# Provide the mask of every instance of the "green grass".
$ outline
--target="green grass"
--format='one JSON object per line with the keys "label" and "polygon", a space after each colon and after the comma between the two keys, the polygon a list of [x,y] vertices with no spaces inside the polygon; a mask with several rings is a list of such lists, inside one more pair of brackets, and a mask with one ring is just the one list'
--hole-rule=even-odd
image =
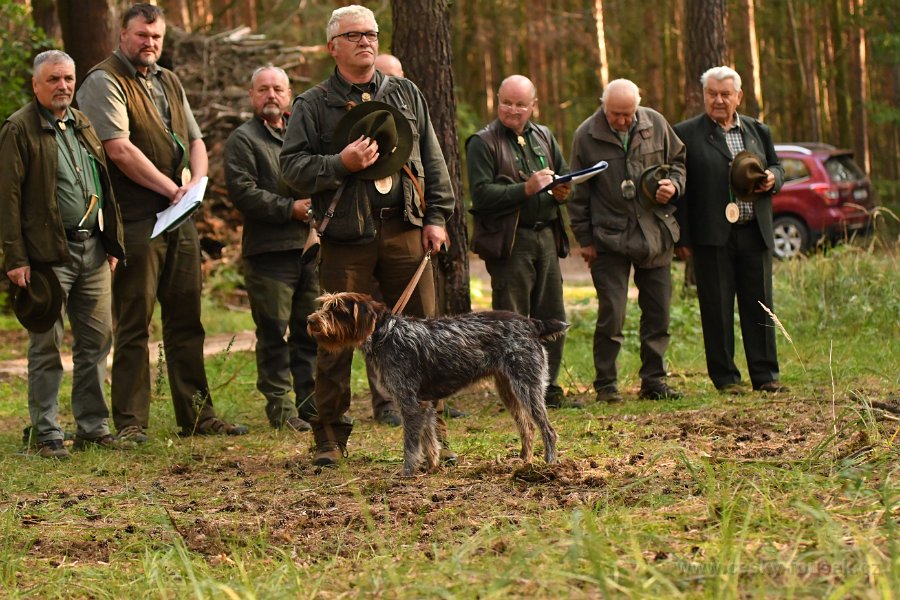
{"label": "green grass", "polygon": [[[27,422],[24,380],[10,376],[0,384],[0,597],[290,598],[305,597],[569,598],[894,598],[900,590],[898,416],[883,407],[900,408],[900,281],[894,248],[850,246],[776,266],[775,312],[791,342],[779,331],[781,373],[792,392],[772,398],[753,394],[736,398],[719,396],[706,377],[696,300],[676,292],[672,310],[669,382],[687,393],[685,399],[666,403],[637,401],[639,355],[636,302],[630,302],[619,370],[626,403],[551,413],[560,436],[560,465],[521,464],[514,427],[488,384],[473,387],[451,401],[472,415],[449,423],[460,466],[411,480],[400,478],[401,432],[373,424],[361,360],[354,361],[352,413],[356,419],[349,459],[340,469],[318,472],[308,463],[310,438],[269,430],[255,385],[255,364],[250,353],[224,351],[206,362],[216,405],[223,416],[252,425],[252,434],[239,438],[178,439],[163,373],[151,406],[151,443],[130,452],[87,451],[62,464],[19,453],[21,429]],[[569,392],[591,398],[593,326],[597,304],[591,287],[566,287],[570,323],[562,382]],[[203,305],[210,333],[252,328],[248,313]],[[71,426],[67,376],[63,389],[63,421]],[[490,294],[487,282],[472,282],[476,295]],[[680,289],[680,266],[674,266],[676,289]]]}

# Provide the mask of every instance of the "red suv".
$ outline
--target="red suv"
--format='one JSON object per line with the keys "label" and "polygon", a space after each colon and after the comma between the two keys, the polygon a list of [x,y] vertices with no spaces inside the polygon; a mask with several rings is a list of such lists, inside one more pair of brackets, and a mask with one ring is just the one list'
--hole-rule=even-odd
{"label": "red suv", "polygon": [[773,197],[775,256],[785,259],[793,257],[814,246],[822,239],[833,242],[869,232],[871,213],[874,206],[870,180],[853,159],[852,152],[821,143],[793,143],[789,144],[776,144],[775,148],[785,172],[785,183],[780,192]]}

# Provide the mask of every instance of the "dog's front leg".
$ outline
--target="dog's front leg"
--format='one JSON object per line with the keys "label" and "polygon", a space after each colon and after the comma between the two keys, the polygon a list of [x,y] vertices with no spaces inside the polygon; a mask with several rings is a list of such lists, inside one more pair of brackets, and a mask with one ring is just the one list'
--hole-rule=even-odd
{"label": "dog's front leg", "polygon": [[419,405],[425,417],[425,422],[421,434],[421,442],[426,463],[426,470],[430,473],[436,471],[439,465],[440,453],[440,444],[437,433],[437,415],[434,403],[430,402],[420,401]]}

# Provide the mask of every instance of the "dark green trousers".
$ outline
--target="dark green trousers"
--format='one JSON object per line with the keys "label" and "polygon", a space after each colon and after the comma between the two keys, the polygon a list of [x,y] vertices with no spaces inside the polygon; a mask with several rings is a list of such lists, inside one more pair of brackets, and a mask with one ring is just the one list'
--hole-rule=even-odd
{"label": "dark green trousers", "polygon": [[616,360],[624,339],[623,330],[625,320],[629,278],[633,267],[635,284],[639,291],[638,302],[641,309],[640,330],[640,346],[641,366],[639,375],[644,385],[651,386],[665,380],[666,374],[664,358],[669,342],[669,322],[671,295],[671,277],[669,264],[660,267],[644,268],[634,265],[629,257],[616,253],[600,252],[591,266],[591,274],[598,298],[598,313],[594,336],[593,352],[596,375],[594,386],[597,390],[610,385],[617,385],[617,371]]}
{"label": "dark green trousers", "polygon": [[[547,226],[539,231],[521,228],[517,230],[511,256],[507,259],[484,261],[491,277],[492,297],[492,309],[497,310],[507,310],[532,318],[566,320],[561,273],[552,228]],[[555,341],[547,343],[549,374],[548,392],[562,392],[557,382],[564,349],[564,336]]]}
{"label": "dark green trousers", "polygon": [[[421,229],[397,218],[376,221],[376,239],[369,244],[351,245],[322,241],[319,271],[322,292],[337,292],[348,291],[372,294],[376,283],[388,308],[392,308],[412,278],[424,255]],[[326,448],[338,443],[345,446],[352,429],[352,421],[347,415],[351,399],[350,379],[353,349],[333,353],[325,351],[320,347],[317,356],[316,384],[315,393],[319,418],[312,423],[315,441],[320,448]],[[435,315],[436,304],[433,273],[429,262],[403,314],[422,317]],[[446,424],[443,419],[443,400],[438,405],[438,437],[446,442]]]}
{"label": "dark green trousers", "polygon": [[307,317],[315,310],[319,287],[315,263],[303,265],[300,260],[302,250],[296,249],[244,257],[245,283],[256,328],[257,389],[266,397],[266,414],[271,425],[279,427],[290,418],[300,416],[308,421],[316,412],[314,394],[317,343],[306,331]]}
{"label": "dark green trousers", "polygon": [[114,356],[112,368],[112,414],[117,430],[133,425],[148,428],[151,391],[149,344],[150,325],[156,300],[160,301],[165,361],[177,424],[180,428],[190,430],[198,422],[215,415],[212,405],[204,366],[203,351],[205,332],[200,319],[201,274],[199,238],[193,222],[189,220],[174,231],[149,240],[155,220],[127,221],[124,227],[127,264],[118,265],[113,277]]}

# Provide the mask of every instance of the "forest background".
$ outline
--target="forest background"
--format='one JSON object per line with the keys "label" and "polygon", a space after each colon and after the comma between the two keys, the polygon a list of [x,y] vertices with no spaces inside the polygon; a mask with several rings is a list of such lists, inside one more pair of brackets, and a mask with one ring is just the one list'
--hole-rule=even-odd
{"label": "forest background", "polygon": [[[724,33],[724,59],[741,73],[745,81],[742,113],[760,117],[772,127],[777,141],[820,141],[855,150],[858,162],[870,173],[881,195],[894,198],[900,178],[900,36],[895,25],[900,19],[900,4],[892,0],[668,0],[640,4],[624,0],[458,0],[454,2],[395,1],[394,12],[424,4],[445,10],[450,22],[459,138],[464,139],[494,117],[496,88],[503,78],[516,72],[532,77],[538,89],[539,109],[536,119],[551,126],[566,151],[576,126],[595,110],[605,81],[623,76],[640,84],[644,105],[659,109],[673,124],[695,113],[690,96],[699,92],[699,84],[687,71],[691,59],[687,39],[707,21],[718,21]],[[30,57],[38,47],[60,47],[62,40],[93,40],[79,47],[65,48],[77,58],[93,51],[102,57],[117,39],[119,14],[130,3],[113,0],[0,0],[0,22],[5,40],[0,49],[0,66],[8,76],[0,87],[0,117],[4,118],[30,97]],[[324,26],[333,8],[348,3],[331,0],[160,0],[170,26],[208,35],[242,26],[304,49],[304,60],[293,69],[295,94],[324,78],[334,66],[324,46]],[[390,0],[363,3],[375,12],[383,34],[379,50],[390,53],[394,35]],[[451,65],[434,63],[434,72],[417,72],[411,77],[421,82]],[[92,64],[77,60],[80,74]],[[429,39],[420,39],[423,49],[429,49]]]}

